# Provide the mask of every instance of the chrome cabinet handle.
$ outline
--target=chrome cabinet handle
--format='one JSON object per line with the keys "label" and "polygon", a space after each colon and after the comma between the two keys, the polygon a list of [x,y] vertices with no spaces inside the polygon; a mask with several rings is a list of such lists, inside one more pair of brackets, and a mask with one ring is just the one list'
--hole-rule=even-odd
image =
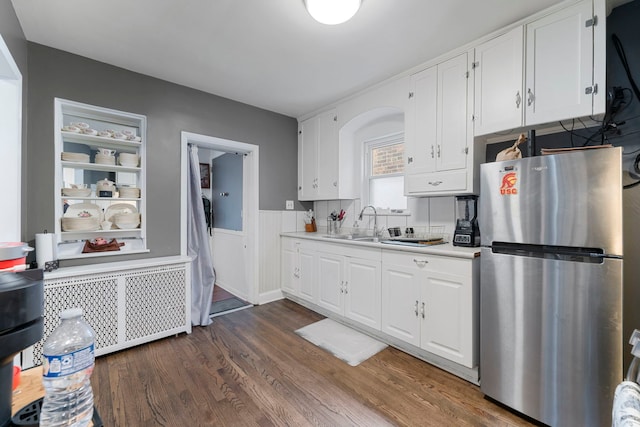
{"label": "chrome cabinet handle", "polygon": [[423,320],[425,317],[425,304],[424,302],[422,304],[421,313]]}
{"label": "chrome cabinet handle", "polygon": [[341,281],[340,289],[340,293],[344,293],[344,281]]}
{"label": "chrome cabinet handle", "polygon": [[527,105],[530,106],[531,106],[534,100],[534,96],[533,93],[530,88],[528,88],[527,93]]}
{"label": "chrome cabinet handle", "polygon": [[440,158],[441,156],[441,147],[438,143],[437,150],[437,157]]}
{"label": "chrome cabinet handle", "polygon": [[518,90],[516,94],[516,107],[519,108],[522,100],[519,90]]}
{"label": "chrome cabinet handle", "polygon": [[415,263],[422,266],[426,265],[429,261],[424,259],[422,260],[421,260],[414,258],[413,261]]}
{"label": "chrome cabinet handle", "polygon": [[348,294],[348,282],[344,282],[344,293],[347,294]]}
{"label": "chrome cabinet handle", "polygon": [[419,314],[418,309],[418,305],[419,303],[417,299],[415,302],[415,307],[414,309],[415,315],[417,318]]}
{"label": "chrome cabinet handle", "polygon": [[437,186],[443,183],[443,181],[429,181],[428,184],[433,186]]}
{"label": "chrome cabinet handle", "polygon": [[435,146],[431,145],[431,158],[434,158],[434,147]]}

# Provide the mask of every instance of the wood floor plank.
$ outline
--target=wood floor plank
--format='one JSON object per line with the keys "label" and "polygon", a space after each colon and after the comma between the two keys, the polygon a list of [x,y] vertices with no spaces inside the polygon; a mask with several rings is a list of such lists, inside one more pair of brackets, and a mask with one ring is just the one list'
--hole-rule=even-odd
{"label": "wood floor plank", "polygon": [[192,334],[168,338],[98,358],[92,379],[96,405],[105,424],[111,426],[347,426],[500,426],[511,427],[532,425],[527,420],[484,398],[478,387],[396,349],[389,347],[356,367],[350,366],[295,334],[295,330],[322,319],[322,316],[288,300],[282,300],[217,317],[210,326],[194,328]]}

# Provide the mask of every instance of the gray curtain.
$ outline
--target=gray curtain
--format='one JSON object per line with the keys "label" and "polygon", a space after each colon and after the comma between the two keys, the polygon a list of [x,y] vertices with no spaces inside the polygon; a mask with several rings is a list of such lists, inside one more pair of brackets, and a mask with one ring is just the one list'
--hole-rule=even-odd
{"label": "gray curtain", "polygon": [[199,166],[198,151],[197,146],[189,144],[188,149],[188,159],[189,167],[187,203],[188,207],[187,213],[188,217],[187,244],[188,255],[192,258],[191,285],[192,306],[191,311],[192,324],[205,326],[211,323],[209,315],[211,306],[213,288],[215,281],[215,273],[213,267],[209,238],[203,207]]}

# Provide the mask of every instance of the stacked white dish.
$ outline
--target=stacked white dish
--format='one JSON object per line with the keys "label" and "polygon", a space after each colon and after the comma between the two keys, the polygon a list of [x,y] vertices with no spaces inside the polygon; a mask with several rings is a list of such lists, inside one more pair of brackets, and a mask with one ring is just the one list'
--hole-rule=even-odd
{"label": "stacked white dish", "polygon": [[127,153],[120,153],[118,157],[118,161],[120,165],[130,167],[138,167],[139,157],[137,154]]}
{"label": "stacked white dish", "polygon": [[63,161],[78,162],[89,163],[90,161],[90,157],[88,154],[78,153],[66,152],[62,152],[61,154],[61,158]]}
{"label": "stacked white dish", "polygon": [[139,213],[118,213],[114,215],[113,214],[112,218],[118,228],[123,229],[134,229],[139,227],[141,221]]}
{"label": "stacked white dish", "polygon": [[99,218],[91,217],[83,217],[71,218],[63,217],[61,220],[62,231],[92,231],[100,229]]}
{"label": "stacked white dish", "polygon": [[91,193],[91,189],[89,188],[62,188],[62,194],[63,196],[74,197],[88,197]]}
{"label": "stacked white dish", "polygon": [[91,231],[100,229],[101,214],[101,210],[99,206],[89,203],[80,203],[70,205],[61,220],[62,231]]}
{"label": "stacked white dish", "polygon": [[118,187],[119,195],[120,198],[139,198],[141,193],[140,188],[134,187]]}
{"label": "stacked white dish", "polygon": [[95,163],[98,164],[111,165],[115,165],[115,156],[111,155],[106,155],[99,153],[97,153],[95,157]]}

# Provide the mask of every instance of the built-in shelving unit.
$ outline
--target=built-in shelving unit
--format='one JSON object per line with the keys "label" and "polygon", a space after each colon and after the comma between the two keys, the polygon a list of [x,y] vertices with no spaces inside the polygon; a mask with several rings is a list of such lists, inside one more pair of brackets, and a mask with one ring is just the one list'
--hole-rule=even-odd
{"label": "built-in shelving unit", "polygon": [[[148,252],[146,245],[146,203],[145,172],[146,116],[104,108],[56,98],[54,127],[55,143],[55,192],[56,196],[55,211],[56,224],[55,229],[58,259],[85,258]],[[134,228],[120,228],[112,221],[111,228],[102,224],[110,207],[116,204],[129,204],[132,208],[124,210],[140,214],[140,225]],[[74,217],[73,205],[80,203],[90,204],[98,208],[90,211],[91,217],[96,219],[97,225],[88,229],[70,228],[68,224],[63,224],[63,218]],[[118,251],[83,253],[82,250],[87,240],[94,242],[99,236],[109,241],[115,238],[120,243],[125,243]],[[103,179],[115,183],[115,188],[110,197],[101,196],[96,184]],[[72,197],[64,194],[64,190],[75,186],[84,186],[91,190],[90,194]],[[103,159],[97,161],[96,156],[100,149],[115,150],[113,164],[105,164]],[[118,137],[87,134],[73,126],[74,131],[68,131],[69,127],[79,123],[96,132],[105,132],[109,131]],[[139,189],[139,197],[119,197],[120,189],[127,187]],[[68,156],[68,153],[88,155],[89,161],[75,161],[63,160],[63,153]],[[139,160],[136,165],[123,161],[124,165],[119,164],[121,153],[136,155]]]}

